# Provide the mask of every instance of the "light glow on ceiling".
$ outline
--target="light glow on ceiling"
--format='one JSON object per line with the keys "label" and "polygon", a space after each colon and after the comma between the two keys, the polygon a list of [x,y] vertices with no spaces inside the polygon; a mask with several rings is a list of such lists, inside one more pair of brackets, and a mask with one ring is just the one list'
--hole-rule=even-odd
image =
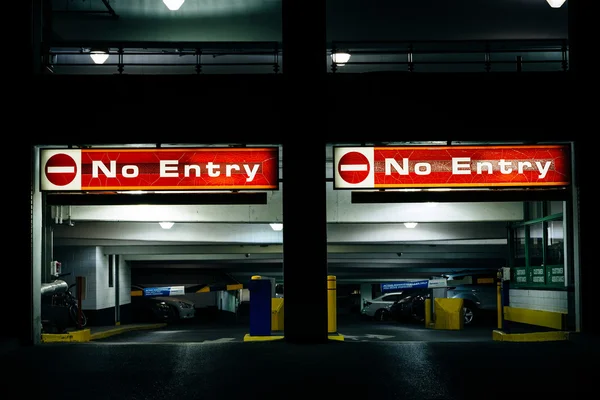
{"label": "light glow on ceiling", "polygon": [[168,9],[172,11],[178,11],[185,1],[186,0],[163,0],[163,2],[167,7]]}

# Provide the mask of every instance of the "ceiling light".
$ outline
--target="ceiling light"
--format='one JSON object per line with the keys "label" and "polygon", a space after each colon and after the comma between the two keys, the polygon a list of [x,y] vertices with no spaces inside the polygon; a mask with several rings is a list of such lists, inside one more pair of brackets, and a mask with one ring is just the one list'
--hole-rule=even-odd
{"label": "ceiling light", "polygon": [[548,4],[553,8],[559,8],[564,4],[566,0],[547,0]]}
{"label": "ceiling light", "polygon": [[163,3],[170,9],[168,10],[174,11],[178,10],[183,4],[185,0],[163,0]]}
{"label": "ceiling light", "polygon": [[404,224],[406,228],[411,228],[411,229],[416,227],[418,223],[416,222],[405,222]]}
{"label": "ceiling light", "polygon": [[166,222],[162,221],[164,222],[159,222],[160,226],[164,229],[171,229],[171,228],[174,224],[174,222]]}
{"label": "ceiling light", "polygon": [[90,52],[90,56],[94,62],[94,63],[99,64],[103,64],[109,57],[109,55],[107,51],[97,50],[91,50]]}
{"label": "ceiling light", "polygon": [[331,55],[333,62],[338,66],[344,66],[349,60],[351,56],[349,53],[343,52],[336,52]]}
{"label": "ceiling light", "polygon": [[283,224],[281,223],[270,223],[271,228],[275,231],[281,231],[283,228]]}

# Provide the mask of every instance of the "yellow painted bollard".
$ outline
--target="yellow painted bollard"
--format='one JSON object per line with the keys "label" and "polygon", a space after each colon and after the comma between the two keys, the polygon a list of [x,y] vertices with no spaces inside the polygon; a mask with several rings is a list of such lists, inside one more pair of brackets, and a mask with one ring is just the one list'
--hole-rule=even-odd
{"label": "yellow painted bollard", "polygon": [[431,321],[431,299],[425,299],[424,308],[425,306],[425,314],[424,312],[425,318],[425,327],[428,328],[430,327]]}
{"label": "yellow painted bollard", "polygon": [[501,283],[499,280],[497,283],[497,319],[498,329],[502,329],[503,327],[503,322],[502,324],[503,318],[502,312],[503,310],[502,304],[501,287]]}
{"label": "yellow painted bollard", "polygon": [[329,334],[337,332],[337,308],[336,297],[337,297],[336,290],[337,292],[336,283],[336,276],[329,276],[327,277],[328,315],[328,332]]}

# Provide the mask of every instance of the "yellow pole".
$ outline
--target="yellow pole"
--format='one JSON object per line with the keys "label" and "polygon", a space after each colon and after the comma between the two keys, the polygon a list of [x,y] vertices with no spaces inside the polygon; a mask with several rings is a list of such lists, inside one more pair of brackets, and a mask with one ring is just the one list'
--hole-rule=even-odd
{"label": "yellow pole", "polygon": [[502,304],[501,287],[501,283],[499,280],[497,283],[497,319],[498,329],[502,329]]}
{"label": "yellow pole", "polygon": [[425,310],[424,316],[425,314],[425,327],[428,329],[431,323],[431,299],[425,299],[424,305],[425,309],[424,312]]}
{"label": "yellow pole", "polygon": [[328,333],[337,333],[337,320],[336,285],[336,276],[327,276],[327,285],[328,307]]}

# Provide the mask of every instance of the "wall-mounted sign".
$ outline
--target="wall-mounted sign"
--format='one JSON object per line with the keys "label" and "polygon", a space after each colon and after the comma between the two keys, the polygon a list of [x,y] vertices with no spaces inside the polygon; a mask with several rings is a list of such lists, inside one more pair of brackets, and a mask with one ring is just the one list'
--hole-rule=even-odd
{"label": "wall-mounted sign", "polygon": [[428,287],[429,280],[418,280],[416,281],[405,281],[389,283],[382,283],[381,288],[382,292],[387,292],[407,289],[426,288]]}
{"label": "wall-mounted sign", "polygon": [[143,289],[143,296],[179,296],[185,294],[185,286],[174,286],[172,287],[152,287]]}
{"label": "wall-mounted sign", "polygon": [[333,147],[334,164],[334,189],[443,188],[463,188],[565,186],[570,185],[570,147],[566,145],[503,145],[501,146],[450,146],[428,147],[421,146],[401,147]]}
{"label": "wall-mounted sign", "polygon": [[398,282],[382,283],[381,286],[381,292],[391,292],[401,290],[411,289],[438,288],[447,286],[446,279],[442,278],[433,278],[435,279],[424,280],[402,281]]}
{"label": "wall-mounted sign", "polygon": [[246,147],[242,148],[173,148],[45,149],[41,149],[41,191],[120,191],[147,190],[151,191],[226,190],[278,190],[279,164],[277,147],[263,147],[259,148]]}

